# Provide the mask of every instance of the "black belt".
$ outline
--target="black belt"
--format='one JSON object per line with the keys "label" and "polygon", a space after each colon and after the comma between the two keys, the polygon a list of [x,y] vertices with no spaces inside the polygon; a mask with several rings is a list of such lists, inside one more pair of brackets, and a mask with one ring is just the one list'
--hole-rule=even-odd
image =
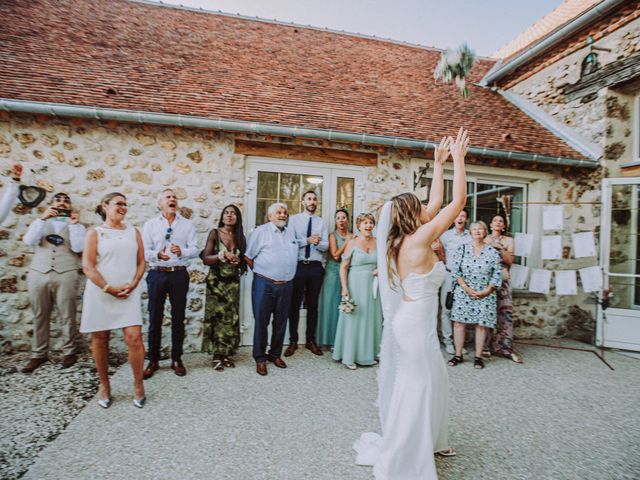
{"label": "black belt", "polygon": [[298,263],[300,263],[304,265],[310,265],[319,264],[323,263],[321,261],[307,260],[299,260]]}
{"label": "black belt", "polygon": [[187,267],[185,266],[179,266],[163,267],[159,266],[157,267],[150,267],[151,272],[152,271],[167,272],[182,271],[187,269]]}

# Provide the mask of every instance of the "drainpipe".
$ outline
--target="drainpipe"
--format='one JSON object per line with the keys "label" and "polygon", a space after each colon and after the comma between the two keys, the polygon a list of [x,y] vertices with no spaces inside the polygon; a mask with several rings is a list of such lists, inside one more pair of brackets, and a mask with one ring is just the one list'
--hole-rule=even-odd
{"label": "drainpipe", "polygon": [[529,61],[547,50],[553,47],[562,40],[573,35],[587,25],[608,13],[615,8],[622,4],[628,0],[605,0],[593,7],[569,23],[565,25],[530,48],[528,46],[525,52],[502,65],[497,64],[496,67],[487,73],[480,83],[484,86],[491,85]]}
{"label": "drainpipe", "polygon": [[[95,120],[145,124],[248,133],[255,134],[324,140],[374,146],[381,146],[425,151],[433,149],[438,143],[429,141],[421,141],[407,138],[353,133],[344,131],[308,128],[257,122],[251,122],[169,114],[70,105],[5,99],[0,98],[0,111],[64,117],[86,118]],[[563,166],[591,168],[598,168],[599,162],[588,159],[575,159],[557,156],[550,156],[521,152],[470,146],[468,150],[469,154],[478,156],[514,160],[531,163],[539,163]]]}

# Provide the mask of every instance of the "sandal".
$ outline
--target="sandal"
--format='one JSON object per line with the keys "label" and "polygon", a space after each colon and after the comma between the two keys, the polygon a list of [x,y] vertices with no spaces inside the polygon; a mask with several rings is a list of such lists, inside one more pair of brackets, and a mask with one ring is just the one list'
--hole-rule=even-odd
{"label": "sandal", "polygon": [[438,451],[435,453],[444,457],[452,457],[457,455],[457,452],[451,447],[448,448],[444,450]]}
{"label": "sandal", "polygon": [[523,360],[521,356],[515,352],[513,352],[506,358],[510,358],[513,362],[520,364],[524,363],[523,362]]}
{"label": "sandal", "polygon": [[475,357],[474,360],[474,368],[477,369],[483,369],[484,367],[484,363],[482,358],[480,357]]}
{"label": "sandal", "polygon": [[486,358],[490,358],[491,356],[491,351],[487,349],[484,349],[482,352],[482,357]]}
{"label": "sandal", "polygon": [[223,359],[218,357],[214,357],[212,367],[213,365],[213,369],[220,372],[224,371]]}
{"label": "sandal", "polygon": [[455,355],[448,361],[448,365],[452,367],[454,367],[464,362],[463,358],[464,357]]}
{"label": "sandal", "polygon": [[229,368],[235,368],[235,365],[233,361],[230,357],[226,356],[222,359],[223,366]]}

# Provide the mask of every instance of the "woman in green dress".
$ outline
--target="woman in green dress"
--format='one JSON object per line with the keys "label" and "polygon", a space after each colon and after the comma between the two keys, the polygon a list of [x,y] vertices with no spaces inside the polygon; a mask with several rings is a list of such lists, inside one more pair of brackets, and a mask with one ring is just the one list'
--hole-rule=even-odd
{"label": "woman in green dress", "polygon": [[366,366],[375,364],[380,351],[382,328],[382,311],[379,297],[374,297],[373,281],[377,273],[377,263],[376,240],[372,233],[375,226],[375,218],[370,214],[360,214],[356,220],[356,226],[360,234],[350,241],[346,247],[340,267],[340,273],[341,293],[343,298],[350,298],[355,305],[355,309],[351,313],[340,312],[338,321],[333,354],[333,359],[342,362],[348,369],[356,369],[358,365]]}
{"label": "woman in green dress", "polygon": [[319,346],[333,347],[339,314],[338,306],[340,302],[341,290],[339,272],[341,258],[351,236],[348,229],[349,219],[348,211],[344,209],[338,209],[335,214],[335,229],[329,236],[329,252],[322,286],[319,297],[318,323],[317,338]]}
{"label": "woman in green dress", "polygon": [[202,350],[213,354],[213,368],[217,371],[235,367],[232,357],[240,343],[240,323],[239,312],[240,290],[240,277],[247,269],[244,257],[247,242],[243,232],[241,211],[234,205],[228,205],[222,211],[218,226],[209,233],[205,248],[202,253],[203,263],[211,267],[206,279],[205,317],[203,324],[203,341]]}

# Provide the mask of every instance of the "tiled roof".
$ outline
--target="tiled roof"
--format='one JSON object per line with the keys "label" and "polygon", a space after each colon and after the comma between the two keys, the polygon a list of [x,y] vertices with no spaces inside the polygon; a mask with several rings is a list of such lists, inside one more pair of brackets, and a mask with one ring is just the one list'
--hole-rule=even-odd
{"label": "tiled roof", "polygon": [[[423,140],[439,140],[444,134],[454,134],[461,124],[470,129],[473,146],[572,158],[585,158],[493,91],[473,86],[470,100],[462,99],[455,86],[435,83],[432,74],[441,52],[437,50],[305,27],[124,0],[15,0],[0,3],[0,98],[229,119],[392,136]],[[478,82],[494,62],[480,59],[472,72],[472,82]]]}
{"label": "tiled roof", "polygon": [[564,25],[603,0],[566,0],[550,13],[546,15],[528,28],[493,54],[491,56],[497,59],[510,57],[545,37],[560,27]]}

